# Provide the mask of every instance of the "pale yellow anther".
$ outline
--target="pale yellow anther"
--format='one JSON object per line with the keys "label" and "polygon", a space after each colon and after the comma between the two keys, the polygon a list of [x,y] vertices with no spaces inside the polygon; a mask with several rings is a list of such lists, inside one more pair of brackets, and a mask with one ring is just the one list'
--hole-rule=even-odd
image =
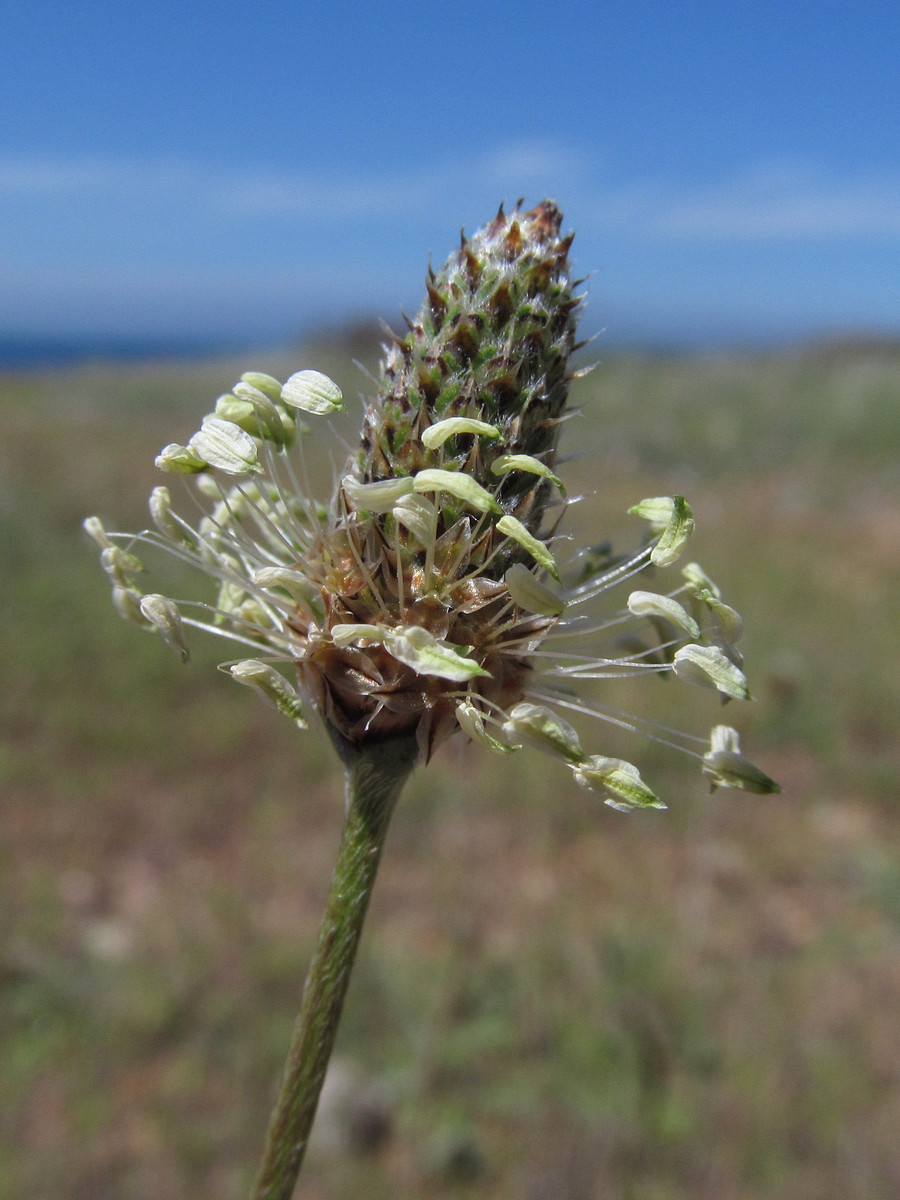
{"label": "pale yellow anther", "polygon": [[202,461],[226,474],[237,476],[261,472],[262,468],[259,462],[256,443],[251,435],[232,422],[213,416],[204,421],[199,431],[190,438],[188,446]]}
{"label": "pale yellow anther", "polygon": [[491,472],[498,476],[502,476],[512,471],[521,471],[539,476],[550,481],[565,495],[565,488],[560,480],[547,465],[531,455],[523,454],[500,455],[491,465]]}
{"label": "pale yellow anther", "polygon": [[449,437],[465,434],[476,435],[494,438],[500,436],[500,431],[498,427],[483,421],[465,417],[451,417],[437,422],[424,430],[421,437],[422,443],[428,450],[440,448]]}
{"label": "pale yellow anther", "polygon": [[741,754],[738,735],[734,729],[722,725],[712,728],[710,740],[711,748],[704,756],[703,774],[710,778],[713,791],[718,787],[738,789],[758,794],[775,794],[781,791],[780,786]]}
{"label": "pale yellow anther", "polygon": [[637,767],[625,760],[600,756],[592,756],[584,762],[573,766],[573,773],[577,782],[584,787],[604,794],[606,804],[619,811],[629,812],[639,808],[649,808],[663,809],[667,807],[644,782]]}
{"label": "pale yellow anther", "polygon": [[694,638],[698,637],[700,632],[699,625],[675,599],[647,591],[637,590],[629,595],[627,605],[629,612],[639,617],[664,619]]}
{"label": "pale yellow anther", "polygon": [[674,672],[680,679],[696,685],[717,690],[725,697],[740,699],[750,699],[750,694],[744,673],[716,647],[691,644],[677,650],[674,657]]}
{"label": "pale yellow anther", "polygon": [[571,764],[583,763],[587,757],[582,748],[577,734],[572,725],[550,709],[540,705],[524,702],[513,707],[503,725],[503,731],[511,740],[529,744],[541,750],[562,758]]}
{"label": "pale yellow anther", "polygon": [[420,674],[435,676],[453,681],[463,682],[479,676],[489,676],[489,672],[480,666],[478,662],[460,652],[462,648],[453,646],[436,638],[424,627],[412,625],[385,631],[383,641],[386,648],[394,657]]}
{"label": "pale yellow anther", "polygon": [[295,690],[281,674],[270,665],[259,660],[249,659],[234,664],[227,668],[231,676],[240,684],[254,688],[261,697],[291,719],[298,728],[305,729],[308,725],[303,715],[301,702]]}
{"label": "pale yellow anther", "polygon": [[470,701],[466,700],[458,703],[455,710],[457,721],[462,732],[473,741],[477,742],[489,749],[504,753],[509,753],[522,748],[521,743],[511,743],[504,740],[487,732],[486,724],[482,712]]}
{"label": "pale yellow anther", "polygon": [[560,615],[565,609],[566,603],[564,596],[558,591],[535,578],[534,574],[522,564],[514,564],[505,572],[504,581],[510,596],[518,606],[529,612],[546,616]]}
{"label": "pale yellow anther", "polygon": [[558,582],[560,578],[559,570],[554,557],[546,545],[527,530],[523,523],[513,516],[505,515],[497,521],[496,527],[501,534],[512,539],[522,546],[540,566],[547,570]]}
{"label": "pale yellow anther", "polygon": [[420,471],[413,477],[414,490],[420,494],[443,492],[452,495],[477,511],[499,513],[503,511],[490,493],[469,475],[459,472],[433,468]]}
{"label": "pale yellow anther", "polygon": [[291,375],[281,389],[281,400],[286,406],[316,415],[325,415],[344,409],[341,390],[336,383],[323,373],[313,370],[304,370]]}
{"label": "pale yellow anther", "polygon": [[142,614],[159,632],[163,639],[181,658],[183,662],[187,662],[190,655],[184,637],[181,617],[175,602],[159,594],[147,594],[140,599],[139,606]]}
{"label": "pale yellow anther", "polygon": [[356,509],[378,514],[389,512],[403,497],[413,493],[413,479],[409,477],[394,478],[366,483],[359,481],[355,476],[347,475],[340,481],[344,493]]}

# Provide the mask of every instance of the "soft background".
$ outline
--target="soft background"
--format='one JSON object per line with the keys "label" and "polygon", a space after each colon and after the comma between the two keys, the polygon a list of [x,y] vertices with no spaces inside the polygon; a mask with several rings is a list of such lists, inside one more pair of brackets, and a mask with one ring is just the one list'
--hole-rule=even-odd
{"label": "soft background", "polygon": [[[366,379],[352,364],[378,361],[370,318],[416,307],[429,252],[436,264],[503,199],[557,197],[591,296],[584,323],[598,367],[575,392],[584,416],[568,426],[566,481],[587,496],[570,523],[582,535],[627,545],[635,530],[625,508],[643,495],[686,492],[699,518],[694,553],[746,617],[748,668],[757,704],[728,710],[751,756],[785,785],[780,798],[708,793],[691,771],[656,746],[627,745],[671,810],[626,817],[597,805],[556,766],[526,752],[506,761],[452,745],[414,779],[395,818],[338,1047],[339,1062],[298,1197],[444,1200],[887,1200],[900,1193],[900,845],[897,644],[900,627],[900,349],[898,315],[900,184],[894,159],[896,9],[879,4],[757,5],[735,14],[715,4],[518,5],[507,12],[465,2],[451,7],[119,6],[34,4],[7,14],[0,163],[0,671],[0,1199],[219,1200],[246,1195],[324,895],[341,817],[339,776],[331,756],[213,669],[228,652],[196,640],[189,668],[115,616],[80,518],[97,511],[122,528],[142,525],[159,446],[184,437],[241,370],[317,366],[339,378],[353,410],[335,432],[352,441]],[[628,696],[631,706],[701,728],[720,716],[715,702],[661,683]],[[345,450],[326,427],[316,433],[322,494]]]}

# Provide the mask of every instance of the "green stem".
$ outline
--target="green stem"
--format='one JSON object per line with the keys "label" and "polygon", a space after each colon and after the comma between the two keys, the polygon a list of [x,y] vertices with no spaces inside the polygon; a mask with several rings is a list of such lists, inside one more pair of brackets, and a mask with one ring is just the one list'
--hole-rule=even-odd
{"label": "green stem", "polygon": [[272,1113],[263,1157],[250,1200],[290,1200],[306,1150],[320,1092],[334,1042],[355,955],[394,805],[418,755],[414,740],[397,740],[359,750],[336,738],[336,744],[346,767],[346,816],[325,913],[308,974],[277,1101]]}

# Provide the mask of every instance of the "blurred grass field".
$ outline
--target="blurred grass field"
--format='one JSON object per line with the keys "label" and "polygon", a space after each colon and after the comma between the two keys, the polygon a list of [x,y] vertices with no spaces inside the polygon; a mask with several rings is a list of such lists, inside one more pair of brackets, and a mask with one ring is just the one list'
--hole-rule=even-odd
{"label": "blurred grass field", "polygon": [[[627,546],[640,529],[624,510],[646,494],[686,493],[699,523],[692,551],[745,616],[748,671],[757,704],[728,710],[750,756],[785,785],[783,796],[713,795],[663,749],[615,743],[670,802],[670,811],[623,816],[597,804],[558,767],[528,752],[500,760],[452,745],[411,782],[395,818],[338,1044],[341,1071],[389,1128],[328,1104],[297,1195],[303,1200],[887,1200],[900,1194],[900,737],[900,346],[848,343],[762,356],[610,356],[579,385],[564,447],[578,452],[562,473],[586,499],[571,512],[570,532]],[[377,361],[374,343],[337,339],[288,358],[267,353],[238,363],[83,368],[0,377],[0,613],[2,617],[0,915],[0,1200],[231,1200],[248,1192],[323,900],[341,820],[340,776],[328,749],[312,734],[300,734],[211,667],[227,653],[197,641],[186,669],[158,641],[119,621],[80,519],[96,511],[118,528],[139,528],[161,444],[186,437],[240,370],[325,369],[353,396],[368,386],[350,360]],[[634,694],[631,706],[667,717],[696,694],[661,684]],[[345,452],[326,429],[311,455],[323,496]],[[701,693],[678,723],[704,729],[719,711]],[[353,403],[338,432],[352,443],[360,411]],[[606,751],[612,735],[596,727],[585,744]]]}

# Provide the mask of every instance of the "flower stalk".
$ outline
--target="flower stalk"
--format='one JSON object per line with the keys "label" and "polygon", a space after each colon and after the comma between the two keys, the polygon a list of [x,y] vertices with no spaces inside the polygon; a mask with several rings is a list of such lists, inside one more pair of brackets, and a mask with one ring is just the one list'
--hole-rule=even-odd
{"label": "flower stalk", "polygon": [[250,1200],[290,1200],[305,1154],[323,1081],[332,1051],[355,956],[394,806],[419,754],[414,739],[394,740],[359,750],[337,737],[334,741],[346,765],[346,814],[327,904],[309,969],[276,1103],[271,1116],[264,1152]]}

